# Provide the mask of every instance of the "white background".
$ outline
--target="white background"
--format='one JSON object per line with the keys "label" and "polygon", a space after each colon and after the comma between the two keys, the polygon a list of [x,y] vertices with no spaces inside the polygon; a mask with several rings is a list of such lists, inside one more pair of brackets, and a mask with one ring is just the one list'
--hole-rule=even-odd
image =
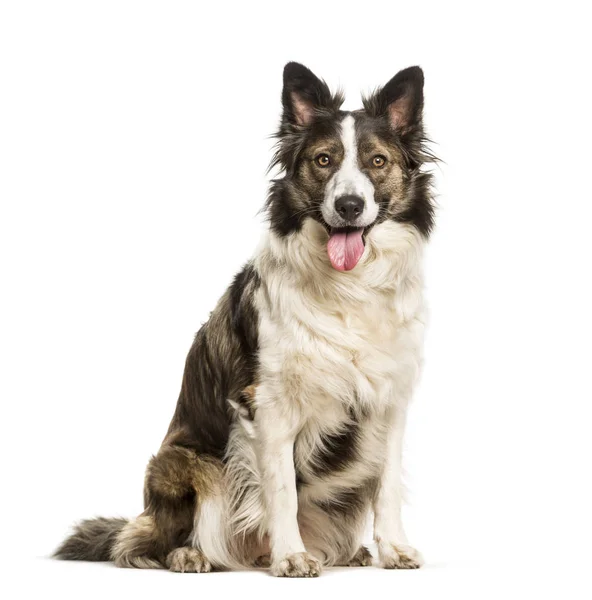
{"label": "white background", "polygon": [[[591,107],[589,22],[582,2],[440,3],[404,2],[264,2],[102,2],[2,2],[0,11],[1,491],[2,587],[16,586],[8,597],[76,598],[166,597],[370,597],[384,593],[397,598],[590,597],[592,387],[590,383],[592,216],[590,186]],[[174,409],[186,353],[196,332],[239,267],[253,252],[263,226],[258,211],[265,198],[267,165],[280,109],[281,71],[287,60],[298,60],[347,93],[346,108],[360,107],[360,93],[385,82],[400,68],[419,63],[425,70],[426,124],[443,163],[437,171],[438,225],[427,254],[427,295],[431,311],[424,378],[412,409],[406,446],[410,504],[404,513],[410,539],[425,555],[428,566],[419,572],[335,569],[312,581],[278,581],[261,572],[197,575],[120,570],[108,565],[57,562],[47,558],[75,520],[96,515],[133,516],[142,510],[143,468],[160,443]]]}

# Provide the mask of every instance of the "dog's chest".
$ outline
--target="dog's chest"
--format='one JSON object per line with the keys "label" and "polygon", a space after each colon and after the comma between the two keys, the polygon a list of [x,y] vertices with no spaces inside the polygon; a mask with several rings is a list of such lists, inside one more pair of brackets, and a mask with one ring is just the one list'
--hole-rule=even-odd
{"label": "dog's chest", "polygon": [[368,412],[382,411],[392,402],[398,374],[408,361],[408,353],[414,349],[407,343],[408,327],[397,310],[394,296],[383,293],[368,294],[364,302],[324,302],[293,289],[291,296],[287,291],[282,311],[262,311],[260,334],[260,357],[261,377],[277,396],[298,407],[309,418],[314,419],[318,415],[325,419],[334,412],[342,412],[344,405],[348,410]]}

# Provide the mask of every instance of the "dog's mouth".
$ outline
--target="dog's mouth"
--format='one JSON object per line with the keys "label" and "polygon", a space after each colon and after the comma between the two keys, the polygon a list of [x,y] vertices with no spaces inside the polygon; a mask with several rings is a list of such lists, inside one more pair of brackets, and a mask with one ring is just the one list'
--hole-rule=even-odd
{"label": "dog's mouth", "polygon": [[350,271],[357,265],[364,252],[365,244],[365,228],[357,228],[348,227],[344,228],[330,228],[329,233],[329,238],[327,246],[328,255],[333,268],[340,271]]}

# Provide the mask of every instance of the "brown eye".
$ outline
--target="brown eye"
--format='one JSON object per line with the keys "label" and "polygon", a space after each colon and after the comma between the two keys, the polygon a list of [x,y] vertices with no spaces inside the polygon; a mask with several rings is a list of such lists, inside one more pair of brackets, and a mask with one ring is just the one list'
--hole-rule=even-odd
{"label": "brown eye", "polygon": [[385,157],[381,155],[377,155],[373,157],[372,161],[372,165],[377,168],[381,168],[385,165],[386,161]]}
{"label": "brown eye", "polygon": [[322,153],[324,154],[319,154],[315,159],[317,165],[324,168],[329,166],[331,162],[330,159],[329,155]]}

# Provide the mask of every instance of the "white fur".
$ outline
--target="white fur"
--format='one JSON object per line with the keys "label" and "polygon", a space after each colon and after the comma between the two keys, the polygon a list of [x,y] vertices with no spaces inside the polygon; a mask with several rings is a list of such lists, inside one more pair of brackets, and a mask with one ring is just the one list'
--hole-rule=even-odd
{"label": "white fur", "polygon": [[255,436],[253,423],[242,416],[235,423],[230,435],[227,451],[226,473],[227,488],[229,492],[229,507],[232,518],[232,530],[234,535],[245,536],[255,533],[257,538],[261,538],[263,534],[261,526],[265,518],[264,500],[262,496],[262,485],[261,474],[258,467],[257,449],[259,444],[254,440]]}
{"label": "white fur", "polygon": [[358,163],[358,152],[354,116],[348,115],[341,121],[341,139],[344,150],[344,158],[339,168],[327,184],[323,203],[321,209],[323,217],[328,224],[334,227],[339,227],[345,224],[335,209],[335,201],[340,197],[346,195],[355,195],[361,197],[364,201],[364,210],[356,221],[355,226],[360,227],[365,227],[373,223],[377,216],[379,208],[374,199],[374,187],[371,181],[360,169]]}
{"label": "white fur", "polygon": [[228,519],[229,512],[225,495],[218,490],[212,495],[199,499],[194,528],[192,534],[191,545],[200,550],[211,564],[218,567],[240,567],[240,563],[233,557],[232,546],[229,542],[232,536]]}
{"label": "white fur", "polygon": [[294,441],[297,431],[298,419],[286,418],[284,412],[269,394],[274,392],[268,387],[263,385],[256,395],[262,406],[256,420],[259,434],[258,442],[258,463],[260,468],[266,512],[265,528],[269,535],[270,540],[272,564],[279,564],[285,557],[305,551],[297,520],[298,508],[298,500],[296,490],[296,477],[294,463]]}

